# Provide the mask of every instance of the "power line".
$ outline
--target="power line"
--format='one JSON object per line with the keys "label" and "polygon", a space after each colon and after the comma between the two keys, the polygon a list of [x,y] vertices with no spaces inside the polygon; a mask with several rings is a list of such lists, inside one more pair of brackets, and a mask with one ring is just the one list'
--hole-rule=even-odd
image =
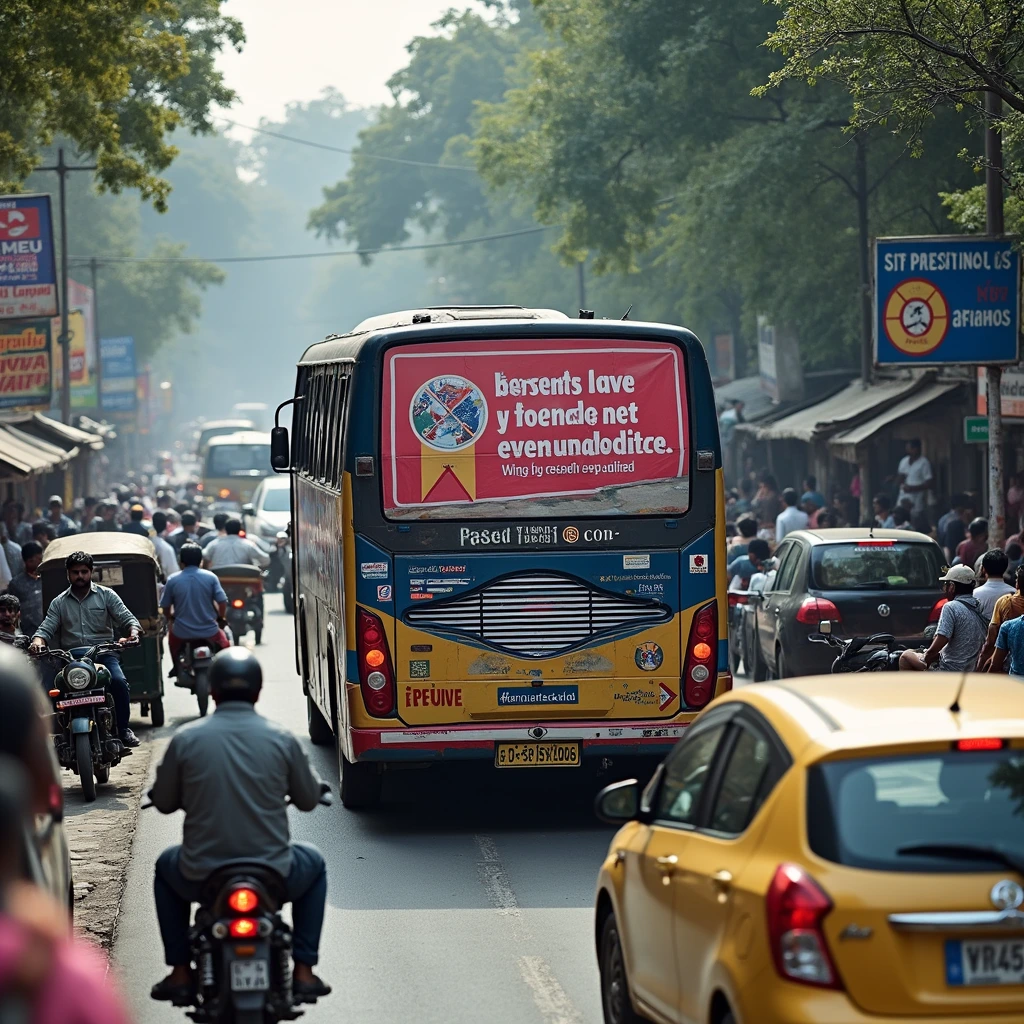
{"label": "power line", "polygon": [[539,226],[519,230],[447,241],[368,249],[340,250],[303,253],[248,256],[203,257],[199,256],[126,256],[110,255],[84,256],[72,255],[67,258],[74,263],[87,263],[92,260],[104,264],[128,263],[133,264],[166,264],[203,262],[217,264],[265,262],[288,260],[354,256],[371,256],[397,252],[419,251],[469,245],[541,233],[550,230],[550,226]]}
{"label": "power line", "polygon": [[393,157],[371,153],[362,148],[354,150],[290,136],[264,128],[245,125],[230,119],[218,116],[216,119],[233,126],[293,143],[331,152],[353,155],[357,153],[361,156],[369,159],[417,167],[468,172],[476,173],[476,168],[462,165],[450,165]]}

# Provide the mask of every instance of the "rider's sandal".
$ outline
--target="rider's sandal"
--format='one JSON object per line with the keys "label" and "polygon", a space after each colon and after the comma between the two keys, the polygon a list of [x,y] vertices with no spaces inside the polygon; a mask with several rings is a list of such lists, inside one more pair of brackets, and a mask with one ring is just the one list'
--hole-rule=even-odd
{"label": "rider's sandal", "polygon": [[332,990],[330,986],[324,983],[318,976],[314,975],[312,983],[305,983],[293,982],[293,998],[296,1003],[314,1003],[317,999],[329,995]]}

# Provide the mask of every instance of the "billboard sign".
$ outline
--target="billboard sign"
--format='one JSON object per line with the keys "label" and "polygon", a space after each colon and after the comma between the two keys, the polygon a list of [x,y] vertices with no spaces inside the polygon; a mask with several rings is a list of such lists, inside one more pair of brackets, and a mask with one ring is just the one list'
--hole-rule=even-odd
{"label": "billboard sign", "polygon": [[875,281],[875,343],[877,365],[1010,364],[1019,359],[1020,311],[1020,256],[1011,240],[979,236],[925,236],[909,238],[880,238],[876,240]]}
{"label": "billboard sign", "polygon": [[[473,516],[502,515],[501,502],[605,494],[604,498],[574,503],[573,514],[609,514],[669,507],[685,510],[688,463],[686,391],[681,351],[672,344],[656,341],[566,340],[445,343],[399,347],[386,352],[382,409],[382,443],[385,509],[390,512],[435,506],[491,503]],[[559,502],[530,501],[530,515],[557,515],[568,506]],[[640,486],[658,481],[663,485],[650,489]]]}
{"label": "billboard sign", "polygon": [[[94,359],[90,357],[96,348],[89,332],[87,310],[73,308],[68,315],[71,389],[71,408],[76,409],[95,409],[97,405],[97,391]],[[63,385],[63,356],[59,343],[54,343],[54,364],[53,384],[55,392],[59,392]],[[59,341],[60,333],[60,318],[51,320],[53,337]]]}
{"label": "billboard sign", "polygon": [[[1024,370],[1020,367],[1007,367],[1002,370],[1000,388],[1002,417],[1012,419],[1024,419]],[[987,392],[987,382],[984,369],[979,367],[977,371],[977,412],[979,416],[987,416],[988,411]]]}
{"label": "billboard sign", "polygon": [[134,338],[129,337],[105,338],[100,340],[101,374],[101,409],[106,412],[134,413],[136,409],[136,399],[137,377]]}
{"label": "billboard sign", "polygon": [[9,195],[0,197],[0,320],[19,319],[57,315],[59,308],[53,225],[49,195]]}
{"label": "billboard sign", "polygon": [[49,318],[0,327],[0,408],[49,408],[51,401],[51,334]]}

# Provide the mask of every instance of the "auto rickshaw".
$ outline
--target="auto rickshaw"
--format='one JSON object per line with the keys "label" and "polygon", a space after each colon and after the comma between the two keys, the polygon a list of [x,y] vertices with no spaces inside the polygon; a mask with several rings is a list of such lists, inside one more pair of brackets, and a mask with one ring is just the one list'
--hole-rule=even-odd
{"label": "auto rickshaw", "polygon": [[113,589],[139,621],[142,628],[141,644],[127,648],[121,654],[122,667],[129,684],[131,702],[140,704],[142,717],[149,716],[154,727],[162,726],[165,720],[162,666],[162,617],[159,610],[157,584],[161,572],[152,542],[140,536],[118,532],[89,533],[66,536],[47,545],[40,569],[43,585],[44,613],[53,599],[69,586],[63,561],[73,552],[82,551],[91,555],[94,561],[93,582]]}

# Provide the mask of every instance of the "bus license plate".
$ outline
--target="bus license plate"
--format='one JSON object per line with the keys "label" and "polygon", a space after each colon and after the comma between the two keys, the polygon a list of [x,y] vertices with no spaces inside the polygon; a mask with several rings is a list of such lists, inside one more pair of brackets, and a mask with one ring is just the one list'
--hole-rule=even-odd
{"label": "bus license plate", "polygon": [[269,963],[265,960],[240,960],[231,962],[231,991],[261,991],[269,989]]}
{"label": "bus license plate", "polygon": [[989,939],[985,940],[947,940],[945,945],[947,983],[954,986],[1019,986],[1024,984],[1024,939]]}
{"label": "bus license plate", "polygon": [[577,742],[523,742],[519,743],[497,743],[495,754],[495,766],[501,768],[560,767],[578,767],[581,763],[581,745]]}

